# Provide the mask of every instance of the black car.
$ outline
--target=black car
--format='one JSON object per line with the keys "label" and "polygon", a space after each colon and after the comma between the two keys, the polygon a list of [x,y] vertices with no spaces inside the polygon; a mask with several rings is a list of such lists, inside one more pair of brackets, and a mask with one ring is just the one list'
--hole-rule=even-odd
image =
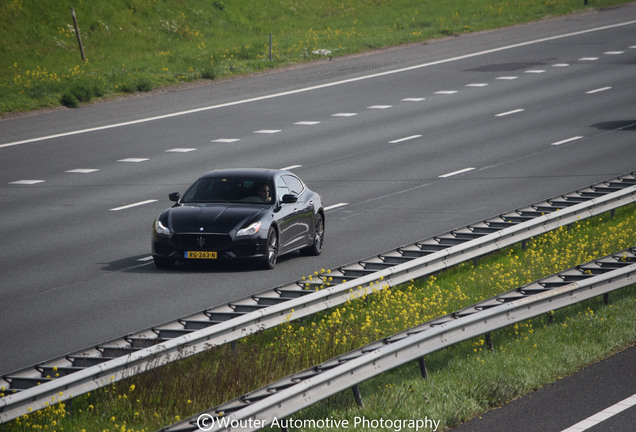
{"label": "black car", "polygon": [[321,197],[310,189],[295,175],[289,171],[262,169],[227,169],[213,171],[202,176],[181,195],[177,192],[169,194],[170,200],[175,201],[174,206],[163,211],[154,222],[152,240],[152,255],[156,266],[160,268],[169,267],[177,261],[202,260],[242,259],[254,260],[267,269],[274,268],[278,256],[295,251],[308,255],[319,255],[323,250],[325,220]]}

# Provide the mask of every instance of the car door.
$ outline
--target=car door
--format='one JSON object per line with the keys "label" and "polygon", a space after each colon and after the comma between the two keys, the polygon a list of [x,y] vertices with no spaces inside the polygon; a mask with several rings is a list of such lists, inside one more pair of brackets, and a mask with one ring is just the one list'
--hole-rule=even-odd
{"label": "car door", "polygon": [[293,247],[293,240],[297,235],[295,232],[296,203],[282,203],[283,196],[291,193],[285,181],[280,176],[276,180],[276,199],[279,204],[276,210],[276,214],[275,218],[278,224],[279,232],[280,233],[279,242],[280,254],[285,252]]}
{"label": "car door", "polygon": [[313,224],[313,205],[307,198],[309,194],[306,192],[306,188],[302,181],[295,176],[288,174],[281,176],[288,188],[290,193],[297,196],[298,200],[294,205],[294,212],[295,214],[292,225],[293,238],[291,239],[292,247],[303,246],[307,244],[310,236]]}

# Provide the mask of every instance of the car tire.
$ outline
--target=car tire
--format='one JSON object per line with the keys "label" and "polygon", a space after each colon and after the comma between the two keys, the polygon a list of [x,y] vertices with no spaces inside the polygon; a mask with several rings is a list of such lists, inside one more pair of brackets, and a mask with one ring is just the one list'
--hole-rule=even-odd
{"label": "car tire", "polygon": [[306,248],[301,250],[301,253],[306,256],[317,256],[321,254],[323,248],[324,242],[324,220],[323,216],[320,213],[316,215],[314,226],[314,239],[312,245]]}
{"label": "car tire", "polygon": [[265,255],[262,263],[264,269],[273,269],[276,265],[278,254],[278,233],[274,227],[270,227],[268,232],[266,248]]}
{"label": "car tire", "polygon": [[157,256],[153,256],[153,260],[156,267],[160,269],[165,269],[172,268],[174,265],[174,260],[168,258]]}

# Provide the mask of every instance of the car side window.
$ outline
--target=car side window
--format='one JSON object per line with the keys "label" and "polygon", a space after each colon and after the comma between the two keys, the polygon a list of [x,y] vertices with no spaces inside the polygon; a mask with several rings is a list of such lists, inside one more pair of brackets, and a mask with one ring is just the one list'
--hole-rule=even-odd
{"label": "car side window", "polygon": [[290,191],[287,185],[284,180],[280,176],[276,181],[276,191],[277,197],[280,201],[281,200],[283,196],[290,193]]}
{"label": "car side window", "polygon": [[284,175],[282,177],[292,193],[296,195],[301,195],[304,189],[304,185],[301,180],[294,176],[290,175]]}

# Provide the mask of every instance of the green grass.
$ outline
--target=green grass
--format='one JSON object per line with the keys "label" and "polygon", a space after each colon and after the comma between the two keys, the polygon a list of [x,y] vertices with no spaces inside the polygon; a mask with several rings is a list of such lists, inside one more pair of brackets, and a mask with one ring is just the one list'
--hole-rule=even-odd
{"label": "green grass", "polygon": [[[73,107],[106,96],[144,91],[185,82],[243,74],[323,58],[316,50],[329,50],[332,56],[340,56],[385,47],[518,24],[588,9],[627,3],[623,0],[591,0],[586,8],[583,0],[325,0],[316,1],[271,0],[116,0],[105,2],[74,0],[0,0],[0,114],[62,105]],[[70,7],[75,9],[88,62],[82,63],[73,25]],[[269,59],[269,33],[273,39],[272,60]]]}
{"label": "green grass", "polygon": [[[636,245],[636,203],[616,211],[614,216],[606,214],[559,229],[528,241],[526,247],[514,246],[471,263],[464,263],[443,272],[401,287],[374,292],[372,285],[368,296],[322,313],[247,337],[236,344],[217,347],[207,352],[145,373],[76,399],[61,407],[57,405],[0,427],[0,431],[32,431],[47,424],[50,430],[95,431],[151,431],[215,406],[288,375],[353,349],[561,270]],[[455,425],[477,414],[553,381],[636,341],[636,286],[611,294],[612,304],[606,307],[599,298],[554,313],[554,323],[541,317],[494,332],[495,353],[488,352],[481,337],[429,355],[427,359],[431,380],[422,380],[416,365],[408,365],[361,384],[365,408],[358,408],[349,392],[343,392],[296,414],[294,418],[317,419],[333,417],[353,421],[353,417],[408,419],[428,417],[440,421],[444,427]]]}

